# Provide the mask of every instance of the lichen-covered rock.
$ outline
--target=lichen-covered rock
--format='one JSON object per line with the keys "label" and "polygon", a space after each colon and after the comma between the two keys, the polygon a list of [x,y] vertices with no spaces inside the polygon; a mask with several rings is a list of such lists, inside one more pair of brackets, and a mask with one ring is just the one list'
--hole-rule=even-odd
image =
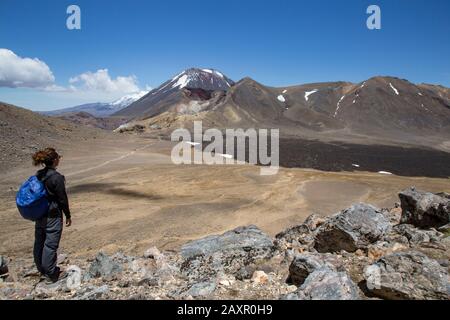
{"label": "lichen-covered rock", "polygon": [[413,251],[396,253],[385,256],[375,263],[367,267],[364,272],[364,276],[368,290],[380,298],[392,300],[412,300],[435,299],[449,299],[449,291],[450,287],[448,271],[436,261],[419,252]]}
{"label": "lichen-covered rock", "polygon": [[60,292],[64,291],[66,289],[65,282],[66,281],[58,281],[54,283],[39,282],[34,289],[33,292],[34,295],[39,298],[44,299],[50,296],[55,295]]}
{"label": "lichen-covered rock", "polygon": [[311,232],[309,228],[306,224],[302,224],[295,226],[287,229],[277,234],[275,237],[278,240],[284,240],[288,242],[297,241],[301,242],[300,241],[304,238],[311,234]]}
{"label": "lichen-covered rock", "polygon": [[405,251],[409,249],[409,245],[397,242],[387,242],[381,241],[374,244],[368,246],[367,252],[367,256],[371,261],[375,261],[386,255],[391,254],[396,252]]}
{"label": "lichen-covered rock", "polygon": [[345,272],[337,272],[334,270],[325,267],[316,270],[308,276],[303,285],[299,289],[297,293],[300,300],[357,300],[361,299],[356,285]]}
{"label": "lichen-covered rock", "polygon": [[309,229],[310,231],[314,231],[319,227],[326,222],[327,218],[323,217],[320,216],[316,214],[311,214],[313,215],[308,216],[304,223]]}
{"label": "lichen-covered rock", "polygon": [[291,255],[285,251],[288,250],[293,250],[301,252],[306,251],[310,251],[314,244],[314,234],[310,230],[308,226],[304,224],[302,224],[287,229],[280,233],[276,235],[274,243],[278,250],[282,252],[286,252],[285,256],[286,256],[289,261],[291,259],[287,256]]}
{"label": "lichen-covered rock", "polygon": [[192,280],[215,276],[222,271],[228,274],[236,274],[243,268],[253,263],[272,258],[274,251],[274,246],[271,238],[255,226],[249,226],[235,229],[218,236],[211,236],[188,243],[181,248],[181,255],[184,260],[181,265],[181,272]]}
{"label": "lichen-covered rock", "polygon": [[443,238],[443,234],[435,230],[423,230],[416,228],[412,225],[406,224],[401,224],[393,227],[393,231],[407,238],[410,244],[417,244],[429,242],[438,242]]}
{"label": "lichen-covered rock", "polygon": [[122,266],[116,262],[104,253],[100,252],[97,255],[91,265],[89,270],[89,274],[94,277],[101,277],[106,280],[110,280],[114,278],[118,273],[122,272]]}
{"label": "lichen-covered rock", "polygon": [[110,290],[107,284],[99,287],[95,286],[88,286],[84,288],[78,293],[77,298],[79,300],[89,300],[108,299],[107,295]]}
{"label": "lichen-covered rock", "polygon": [[401,223],[406,224],[411,224],[417,227],[424,228],[438,228],[450,223],[450,198],[438,196],[432,193],[419,191],[411,188],[400,193],[399,197],[401,201],[402,213]]}
{"label": "lichen-covered rock", "polygon": [[268,249],[272,247],[273,243],[271,238],[254,225],[244,227],[240,227],[220,235],[209,236],[201,239],[190,242],[182,246],[181,250],[181,254],[186,260],[195,256],[202,255],[206,256],[211,255],[217,252],[221,252],[231,250],[245,250],[264,249]]}
{"label": "lichen-covered rock", "polygon": [[379,209],[367,204],[359,203],[333,216],[324,224],[318,229],[315,238],[315,249],[319,252],[338,252],[342,250],[349,252],[354,252],[359,249],[364,249],[370,244],[375,242],[385,235],[390,228],[389,220],[383,215]]}
{"label": "lichen-covered rock", "polygon": [[296,255],[289,268],[289,277],[287,281],[289,283],[291,283],[297,286],[301,286],[305,281],[308,276],[316,270],[325,267],[327,267],[332,270],[336,270],[335,261],[332,261],[333,257],[330,255],[326,255],[310,253]]}
{"label": "lichen-covered rock", "polygon": [[211,295],[216,289],[216,285],[214,282],[210,282],[206,281],[208,282],[203,282],[194,284],[187,292],[187,295],[189,295],[195,298],[196,297],[203,297]]}

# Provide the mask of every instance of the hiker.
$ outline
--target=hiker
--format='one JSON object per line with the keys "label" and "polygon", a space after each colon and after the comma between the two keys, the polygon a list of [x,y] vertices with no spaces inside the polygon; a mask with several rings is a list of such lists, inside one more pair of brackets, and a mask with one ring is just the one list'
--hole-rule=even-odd
{"label": "hiker", "polygon": [[37,179],[43,183],[47,192],[47,196],[49,205],[47,213],[42,217],[35,221],[35,229],[34,260],[38,270],[47,280],[47,282],[56,282],[65,276],[57,265],[57,253],[63,229],[63,213],[65,214],[66,220],[66,226],[70,227],[72,223],[68,199],[65,187],[65,177],[56,171],[62,157],[52,148],[47,148],[37,152],[32,157],[34,166],[44,166],[44,168],[38,171],[36,175]]}

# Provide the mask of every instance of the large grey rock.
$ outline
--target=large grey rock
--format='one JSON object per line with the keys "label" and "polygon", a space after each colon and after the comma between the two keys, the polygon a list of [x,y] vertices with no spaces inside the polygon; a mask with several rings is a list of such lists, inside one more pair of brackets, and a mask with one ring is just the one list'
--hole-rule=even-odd
{"label": "large grey rock", "polygon": [[296,255],[289,268],[289,275],[288,282],[293,284],[297,286],[300,286],[304,283],[308,276],[316,270],[321,268],[326,267],[332,270],[336,270],[336,263],[331,255],[327,255],[310,253]]}
{"label": "large grey rock", "polygon": [[275,237],[278,241],[282,239],[288,242],[297,241],[301,242],[301,240],[311,234],[311,230],[309,228],[306,224],[301,224],[289,228],[277,234]]}
{"label": "large grey rock", "polygon": [[195,298],[196,297],[208,296],[210,295],[214,292],[216,288],[216,284],[213,282],[202,282],[200,283],[194,284],[187,292],[188,295],[190,295]]}
{"label": "large grey rock", "polygon": [[223,235],[211,236],[188,243],[181,248],[181,254],[184,260],[180,268],[183,274],[192,280],[208,278],[213,277],[220,272],[232,274],[236,274],[243,268],[256,262],[272,258],[274,251],[274,246],[271,238],[255,226],[250,226],[246,227],[241,227],[225,233]]}
{"label": "large grey rock", "polygon": [[108,256],[100,251],[97,255],[94,261],[92,262],[89,270],[89,274],[94,277],[101,277],[107,280],[112,280],[116,275],[122,271],[122,267]]}
{"label": "large grey rock", "polygon": [[450,223],[450,199],[426,192],[419,191],[412,188],[404,191],[399,194],[399,197],[401,201],[402,212],[401,223],[406,224],[411,224],[417,227],[424,228],[429,228],[431,227],[438,228]]}
{"label": "large grey rock", "polygon": [[325,267],[316,270],[308,276],[303,285],[299,288],[298,295],[300,300],[358,300],[361,298],[358,292],[358,288],[355,284],[345,272],[336,272],[336,271]]}
{"label": "large grey rock", "polygon": [[45,282],[41,282],[36,285],[33,291],[33,295],[40,298],[45,298],[56,295],[60,292],[63,292],[66,288],[65,281],[60,280],[54,283],[49,284]]}
{"label": "large grey rock", "polygon": [[90,285],[79,292],[77,299],[80,300],[95,300],[107,298],[106,294],[108,294],[110,290],[108,286],[104,285],[99,287],[93,286]]}
{"label": "large grey rock", "polygon": [[430,242],[438,242],[443,238],[443,234],[435,230],[423,230],[416,228],[412,225],[406,224],[401,224],[393,227],[393,231],[407,238],[410,244],[418,244]]}
{"label": "large grey rock", "polygon": [[368,204],[360,203],[353,206],[333,216],[316,231],[315,242],[315,249],[319,252],[338,252],[342,250],[349,252],[354,252],[359,249],[362,249],[375,242],[385,235],[390,228],[390,224],[388,218],[383,215],[380,210]]}
{"label": "large grey rock", "polygon": [[6,257],[0,255],[0,277],[4,275],[8,274],[8,263]]}
{"label": "large grey rock", "polygon": [[260,229],[253,225],[243,227],[239,227],[231,231],[229,231],[221,235],[214,235],[190,242],[182,246],[181,251],[182,257],[186,259],[191,258],[195,256],[202,255],[206,256],[211,255],[217,252],[221,252],[229,250],[243,250],[266,249],[271,248],[273,245],[272,239],[267,234],[263,233]]}
{"label": "large grey rock", "polygon": [[413,300],[436,299],[449,299],[449,276],[447,270],[436,261],[419,252],[411,251],[407,252],[396,253],[385,256],[375,263],[367,267],[364,272],[368,290],[380,298],[392,300]]}

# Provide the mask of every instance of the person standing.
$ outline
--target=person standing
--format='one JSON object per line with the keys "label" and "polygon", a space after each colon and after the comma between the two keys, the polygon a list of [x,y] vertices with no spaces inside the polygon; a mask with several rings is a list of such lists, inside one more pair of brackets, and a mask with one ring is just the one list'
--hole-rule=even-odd
{"label": "person standing", "polygon": [[47,279],[47,282],[53,283],[66,276],[57,265],[57,251],[59,247],[63,229],[63,213],[66,218],[66,227],[70,227],[72,223],[68,197],[66,192],[65,183],[65,177],[56,170],[61,160],[62,156],[59,155],[54,148],[47,148],[37,152],[32,157],[34,166],[43,166],[44,168],[38,171],[36,175],[39,180],[43,183],[47,191],[48,196],[49,208],[47,214],[35,222],[35,240],[33,253],[35,263],[39,272]]}

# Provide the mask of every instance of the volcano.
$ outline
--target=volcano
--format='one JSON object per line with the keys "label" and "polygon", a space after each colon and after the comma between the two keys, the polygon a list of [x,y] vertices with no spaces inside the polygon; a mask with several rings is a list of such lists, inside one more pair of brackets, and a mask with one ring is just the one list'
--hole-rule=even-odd
{"label": "volcano", "polygon": [[116,113],[115,115],[133,117],[151,117],[166,112],[173,112],[189,114],[203,111],[205,106],[202,102],[215,98],[223,97],[225,94],[235,83],[219,71],[212,69],[206,69],[192,68],[182,72],[166,82],[126,108]]}

